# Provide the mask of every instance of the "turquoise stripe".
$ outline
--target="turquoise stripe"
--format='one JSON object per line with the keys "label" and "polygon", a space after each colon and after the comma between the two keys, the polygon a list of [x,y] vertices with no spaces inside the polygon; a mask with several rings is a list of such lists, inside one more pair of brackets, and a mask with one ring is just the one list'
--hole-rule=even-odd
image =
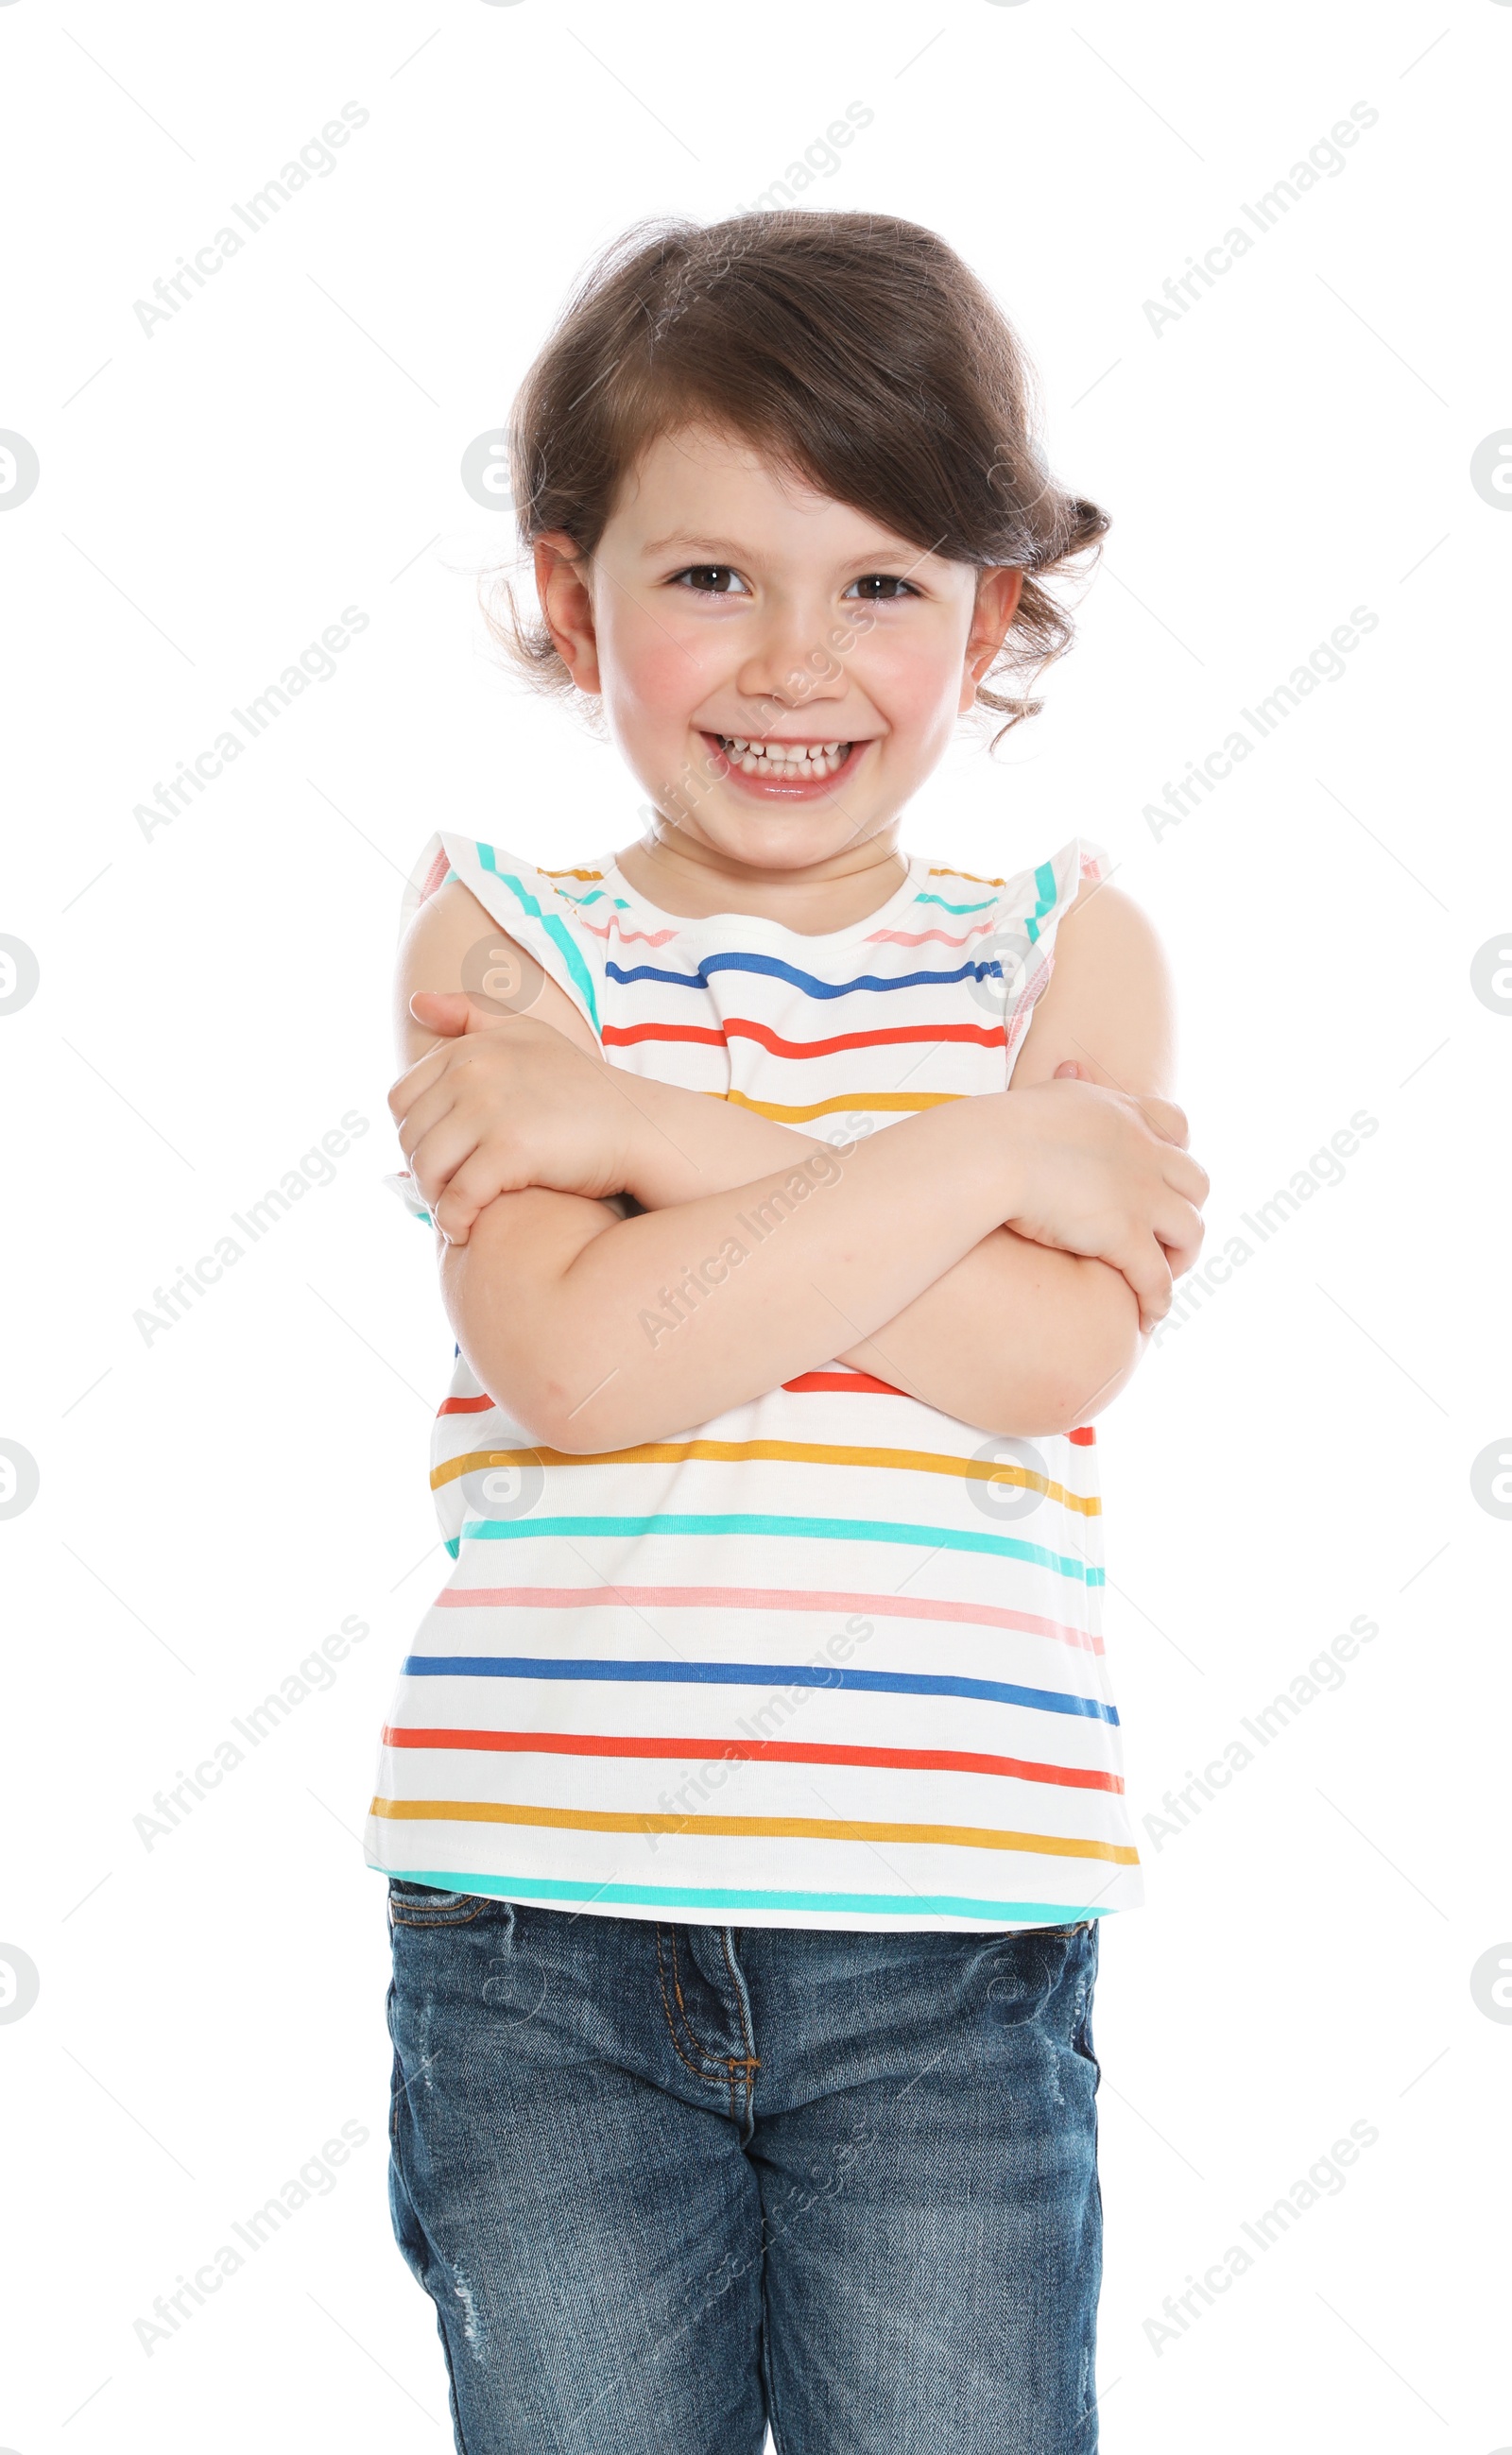
{"label": "turquoise stripe", "polygon": [[805,1538],[871,1541],[985,1553],[1030,1562],[1093,1587],[1106,1582],[1103,1569],[1005,1535],[875,1521],[823,1519],[753,1513],[705,1514],[659,1513],[638,1517],[601,1515],[465,1521],[462,1540],[537,1539],[551,1536],[640,1536],[652,1533],[702,1535],[749,1533]]}
{"label": "turquoise stripe", "polygon": [[1026,931],[1032,943],[1037,943],[1039,936],[1038,922],[1052,909],[1056,900],[1056,886],[1052,868],[1048,863],[1038,866],[1033,874],[1039,899],[1033,914],[1026,918]]}
{"label": "turquoise stripe", "polygon": [[558,1879],[385,1869],[368,1861],[374,1872],[445,1891],[525,1899],[594,1901],[674,1905],[724,1910],[793,1910],[859,1915],[959,1917],[1058,1925],[1111,1914],[1106,1907],[1038,1902],[991,1901],[950,1896],[855,1894],[671,1886],[602,1884]]}
{"label": "turquoise stripe", "polygon": [[930,893],[922,893],[913,900],[920,903],[935,904],[953,915],[960,916],[990,908],[996,898],[990,898],[984,903],[963,905],[952,904],[941,896]]}
{"label": "turquoise stripe", "polygon": [[498,870],[493,846],[479,842],[474,845],[482,870],[497,877],[511,891],[528,916],[539,921],[564,958],[568,971],[582,995],[596,1034],[601,1030],[593,982],[568,925],[558,916],[546,912],[521,880]]}

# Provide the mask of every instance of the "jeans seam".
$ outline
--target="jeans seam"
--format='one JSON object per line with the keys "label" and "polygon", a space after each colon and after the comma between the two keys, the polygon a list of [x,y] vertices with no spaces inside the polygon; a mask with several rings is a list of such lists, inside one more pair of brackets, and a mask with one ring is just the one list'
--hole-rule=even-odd
{"label": "jeans seam", "polygon": [[[459,1925],[472,1922],[487,1909],[496,1905],[491,1896],[480,1897],[475,1907],[467,1912],[441,1912],[426,1911],[421,1904],[391,1899],[389,1903],[391,1924],[418,1928]],[[418,1908],[421,1914],[418,1917],[399,1915],[403,1908]]]}
{"label": "jeans seam", "polygon": [[750,2111],[754,2087],[754,2077],[760,2066],[759,2059],[755,2057],[749,2025],[746,2019],[744,1997],[731,1948],[728,1928],[721,1930],[721,1943],[730,1978],[735,2002],[741,2024],[746,2055],[740,2059],[730,2058],[731,2073],[731,2106],[732,2120],[736,2119],[736,2085],[734,2071],[737,2062],[742,2066],[746,2114]]}
{"label": "jeans seam", "polygon": [[687,2019],[680,1984],[677,1979],[675,1928],[670,1938],[673,1970],[673,1982],[686,2033],[696,2051],[716,2067],[715,2071],[700,2070],[685,2054],[678,2038],[676,2024],[666,1990],[662,1926],[658,1924],[656,1934],[658,1978],[668,2032],[679,2059],[695,2077],[717,2085],[721,2078],[728,2079],[728,2072],[719,2073],[719,2059],[710,2056],[696,2038]]}

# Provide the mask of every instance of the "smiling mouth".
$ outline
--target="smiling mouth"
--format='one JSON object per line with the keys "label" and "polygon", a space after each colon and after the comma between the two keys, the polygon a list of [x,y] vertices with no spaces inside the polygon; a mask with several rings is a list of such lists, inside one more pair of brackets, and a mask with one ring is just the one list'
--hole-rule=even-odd
{"label": "smiling mouth", "polygon": [[856,744],[847,741],[803,743],[753,740],[717,735],[712,736],[730,764],[746,775],[774,781],[798,782],[822,781],[840,773]]}

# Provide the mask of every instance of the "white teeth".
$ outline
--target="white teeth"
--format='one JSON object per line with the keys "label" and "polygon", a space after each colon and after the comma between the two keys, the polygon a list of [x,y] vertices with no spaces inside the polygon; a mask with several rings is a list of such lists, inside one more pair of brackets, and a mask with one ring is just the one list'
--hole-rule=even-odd
{"label": "white teeth", "polygon": [[775,781],[791,781],[803,775],[812,780],[816,772],[827,777],[835,773],[843,763],[850,745],[842,741],[822,744],[751,741],[737,737],[717,737],[727,758],[746,774],[765,773]]}

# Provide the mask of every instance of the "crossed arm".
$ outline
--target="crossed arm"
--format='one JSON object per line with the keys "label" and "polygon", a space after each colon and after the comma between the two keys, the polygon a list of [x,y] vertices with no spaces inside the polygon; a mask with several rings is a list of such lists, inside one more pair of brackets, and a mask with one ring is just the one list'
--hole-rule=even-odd
{"label": "crossed arm", "polygon": [[[391,1096],[403,1144],[444,1233],[442,1290],[459,1341],[480,1379],[541,1441],[580,1453],[653,1440],[703,1421],[836,1356],[991,1432],[1029,1435],[1067,1429],[1103,1408],[1134,1370],[1146,1332],[1169,1306],[1171,1275],[1196,1258],[1206,1178],[1185,1152],[1185,1119],[1163,1100],[1172,1066],[1169,995],[1158,946],[1134,905],[1106,887],[1081,899],[1060,926],[1054,978],[1038,1005],[1009,1092],[950,1104],[903,1120],[842,1153],[751,1111],[608,1067],[572,1001],[546,980],[525,1017],[481,1015],[457,995],[463,954],[498,927],[457,882],[419,914],[400,955],[396,1021],[408,1071]],[[612,1197],[623,1188],[644,1207],[629,1219]]]}

